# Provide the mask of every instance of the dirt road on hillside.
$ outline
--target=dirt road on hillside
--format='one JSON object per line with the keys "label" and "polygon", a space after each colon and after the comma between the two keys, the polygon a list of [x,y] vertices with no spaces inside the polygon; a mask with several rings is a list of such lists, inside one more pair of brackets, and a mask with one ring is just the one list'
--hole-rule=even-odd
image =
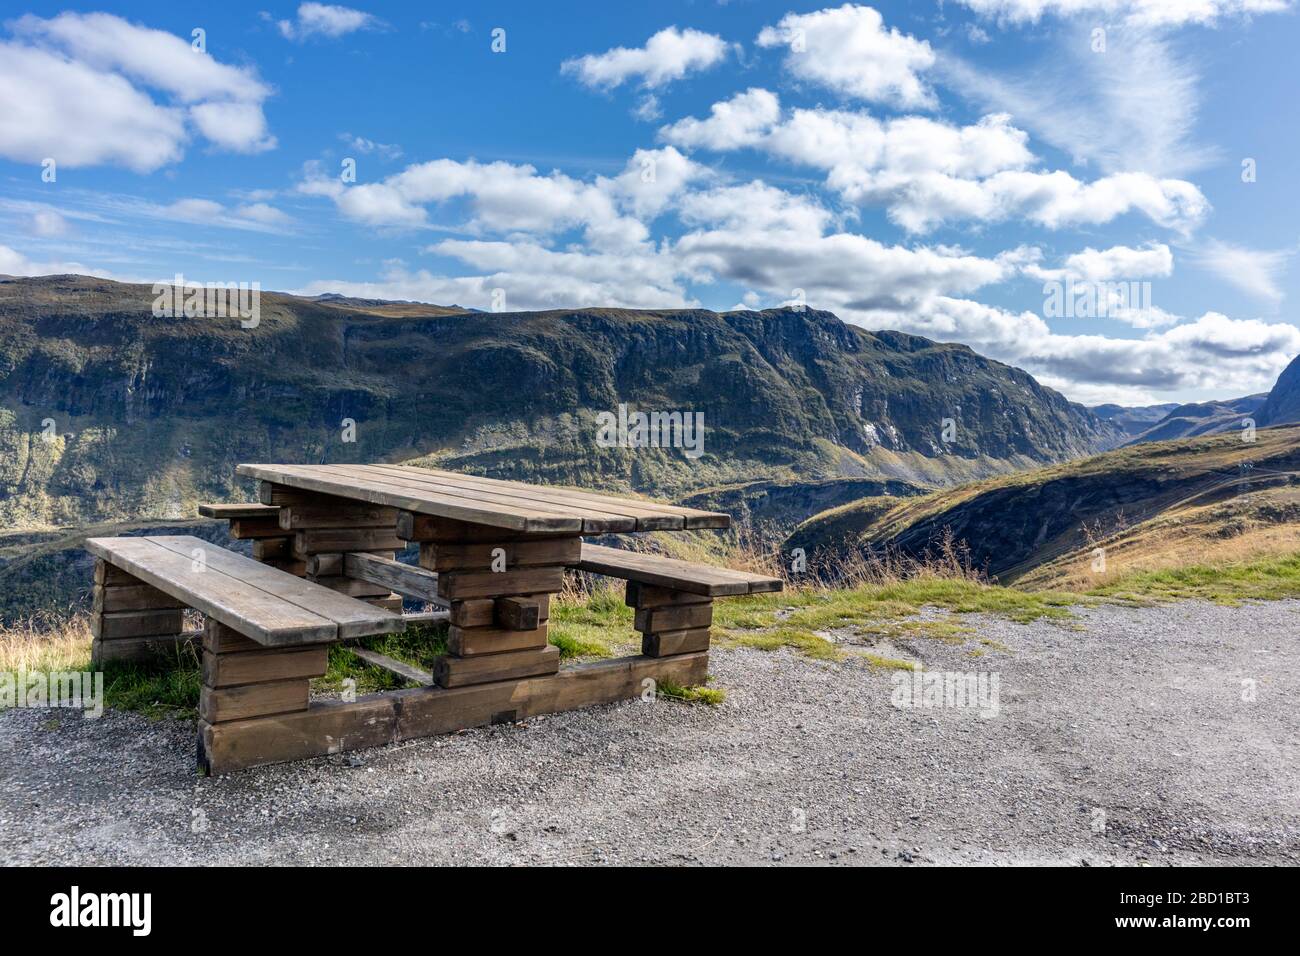
{"label": "dirt road on hillside", "polygon": [[729,697],[720,707],[634,702],[208,780],[194,776],[194,724],[111,713],[96,721],[51,711],[13,710],[0,715],[0,863],[788,864],[883,865],[1048,863],[1098,864],[1300,863],[1300,602],[1284,601],[1228,609],[1191,601],[1161,608],[1081,610],[1075,626],[977,619],[979,634],[1001,647],[970,657],[971,649],[924,638],[895,645],[934,671],[984,671],[986,695],[976,707],[896,707],[893,673],[853,663],[818,663],[785,651],[717,650],[711,670]]}

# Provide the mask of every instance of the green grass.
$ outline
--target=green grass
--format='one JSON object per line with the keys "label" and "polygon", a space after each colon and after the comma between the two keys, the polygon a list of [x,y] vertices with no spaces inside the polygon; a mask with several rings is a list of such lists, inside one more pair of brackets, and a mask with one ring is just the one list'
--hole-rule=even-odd
{"label": "green grass", "polygon": [[[974,636],[972,629],[948,618],[920,618],[923,608],[936,608],[960,615],[976,613],[995,614],[1024,624],[1038,619],[1069,620],[1071,606],[1083,600],[1079,595],[1057,592],[1026,592],[965,579],[923,577],[899,582],[835,590],[800,590],[719,601],[715,611],[715,639],[724,645],[753,647],[766,650],[789,646],[813,658],[835,660],[852,651],[825,636],[826,631],[848,632],[848,638],[869,639],[919,637],[963,643]],[[886,658],[871,660],[873,666],[911,666]]]}
{"label": "green grass", "polygon": [[711,706],[719,706],[725,699],[726,691],[718,688],[698,687],[684,687],[668,681],[664,681],[657,684],[656,689],[659,696],[687,703],[701,703]]}
{"label": "green grass", "polygon": [[153,717],[174,716],[191,716],[197,712],[202,678],[199,656],[193,648],[187,645],[148,663],[109,662],[104,667],[105,678],[104,699],[107,706],[116,709],[140,712]]}
{"label": "green grass", "polygon": [[1089,595],[1138,603],[1197,598],[1235,607],[1245,600],[1271,600],[1300,597],[1300,553],[1288,556],[1222,565],[1196,565],[1173,569],[1135,573],[1089,591]]}

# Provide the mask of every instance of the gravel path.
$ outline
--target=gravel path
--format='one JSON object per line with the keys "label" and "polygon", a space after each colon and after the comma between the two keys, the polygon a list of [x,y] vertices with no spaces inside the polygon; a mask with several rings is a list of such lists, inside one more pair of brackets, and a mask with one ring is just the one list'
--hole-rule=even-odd
{"label": "gravel path", "polygon": [[369,751],[204,780],[193,773],[193,724],[110,713],[98,721],[46,710],[0,713],[0,863],[324,863],[493,864],[548,863],[1109,864],[1300,863],[1300,601],[1280,601],[1232,609],[1192,601],[1159,608],[1083,609],[1075,626],[966,619],[1001,648],[973,658],[965,647],[930,639],[894,642],[894,650],[922,659],[928,671],[979,669],[999,675],[998,715],[985,718],[972,709],[894,707],[893,674],[857,663],[823,663],[782,651],[716,650],[711,670],[729,696],[721,707],[631,702]]}

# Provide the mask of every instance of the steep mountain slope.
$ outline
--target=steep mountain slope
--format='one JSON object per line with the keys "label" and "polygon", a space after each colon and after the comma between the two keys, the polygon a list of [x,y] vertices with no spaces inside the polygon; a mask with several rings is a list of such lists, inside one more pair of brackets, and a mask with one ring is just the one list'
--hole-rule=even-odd
{"label": "steep mountain slope", "polygon": [[1282,372],[1255,416],[1260,425],[1277,425],[1296,422],[1300,422],[1300,356],[1296,357]]}
{"label": "steep mountain slope", "polygon": [[[1128,446],[1101,455],[905,499],[871,498],[820,514],[801,525],[786,543],[810,551],[892,551],[917,558],[936,548],[946,532],[969,546],[972,563],[1004,581],[1057,579],[1065,569],[1073,573],[1090,573],[1093,548],[1123,543],[1108,559],[1111,572],[1126,566],[1122,556],[1143,556],[1143,566],[1157,566],[1161,560],[1180,560],[1212,550],[1218,555],[1250,552],[1252,540],[1276,542],[1278,534],[1300,547],[1300,426],[1259,430],[1253,443],[1231,434]],[[1052,575],[1035,574],[1036,569],[1052,564]]]}
{"label": "steep mountain slope", "polygon": [[[593,310],[487,314],[413,304],[386,304],[263,293],[258,327],[243,330],[236,319],[154,318],[152,289],[72,275],[0,282],[0,528],[33,528],[127,520],[188,518],[196,500],[247,496],[232,474],[238,461],[339,461],[420,460],[486,475],[678,496],[694,490],[753,481],[858,476],[947,484],[1085,454],[1118,443],[1118,430],[1017,370],[983,358],[969,349],[895,332],[866,332],[821,311],[746,312]],[[618,412],[620,402],[639,410],[702,413],[706,427],[703,455],[689,458],[681,448],[601,447],[596,415]]]}
{"label": "steep mountain slope", "polygon": [[1129,444],[1176,439],[1220,432],[1241,428],[1243,420],[1254,415],[1266,398],[1266,394],[1262,393],[1235,399],[1202,403],[1192,403],[1176,406],[1164,417],[1132,439]]}

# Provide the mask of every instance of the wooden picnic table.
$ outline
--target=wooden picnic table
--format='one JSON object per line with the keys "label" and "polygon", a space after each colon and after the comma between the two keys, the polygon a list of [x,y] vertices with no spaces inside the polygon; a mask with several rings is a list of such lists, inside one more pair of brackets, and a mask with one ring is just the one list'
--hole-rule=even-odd
{"label": "wooden picnic table", "polygon": [[[642,499],[389,464],[350,465],[241,464],[238,474],[259,480],[259,503],[204,503],[200,514],[229,521],[231,537],[251,541],[254,560],[190,539],[112,539],[90,543],[97,556],[97,602],[106,639],[179,631],[183,606],[205,614],[199,764],[220,771],[386,743],[647,695],[659,682],[691,687],[706,681],[714,598],[781,589],[777,578],[583,542],[583,536],[728,528],[728,515]],[[559,668],[560,649],[549,641],[550,598],[562,589],[568,568],[623,579],[642,653]],[[310,700],[309,682],[327,669],[327,644],[390,632],[433,617],[448,622],[447,649],[430,672],[366,647],[357,656],[419,686],[349,701]],[[403,595],[433,604],[440,610],[403,614]],[[418,567],[395,559],[409,544],[419,546]],[[184,556],[198,550],[206,559],[191,567]]]}
{"label": "wooden picnic table", "polygon": [[727,514],[587,491],[556,488],[408,466],[383,464],[315,465],[240,464],[236,473],[277,485],[523,534],[569,534],[588,535],[688,529],[725,529],[731,525]]}

